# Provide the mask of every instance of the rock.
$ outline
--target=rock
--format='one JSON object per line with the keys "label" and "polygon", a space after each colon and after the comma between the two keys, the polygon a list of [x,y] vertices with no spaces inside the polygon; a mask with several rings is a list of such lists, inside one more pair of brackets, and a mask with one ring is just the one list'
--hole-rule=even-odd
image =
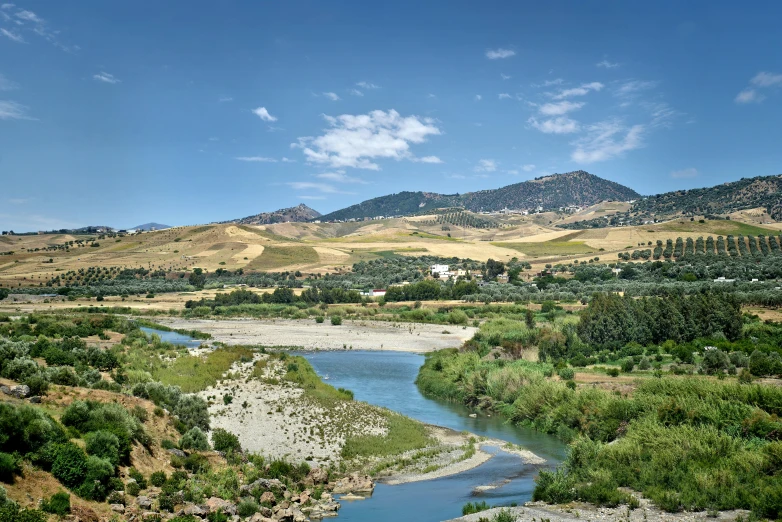
{"label": "rock", "polygon": [[342,495],[339,500],[362,500],[366,499],[366,497],[358,495],[356,495],[352,493],[347,493],[349,494]]}
{"label": "rock", "polygon": [[269,518],[271,518],[273,513],[272,514],[272,509],[269,508],[264,506],[261,506],[259,513],[263,516]]}
{"label": "rock", "polygon": [[170,454],[183,458],[187,457],[187,453],[179,449],[175,448],[170,448],[166,450]]}
{"label": "rock", "polygon": [[285,509],[281,509],[274,513],[273,518],[274,519],[281,522],[295,522],[295,515],[293,510],[289,508]]}
{"label": "rock", "polygon": [[240,494],[244,495],[248,493],[248,495],[257,490],[266,491],[275,491],[279,492],[287,490],[287,487],[277,479],[267,479],[261,478],[248,485],[244,485],[240,487]]}
{"label": "rock", "polygon": [[206,505],[210,513],[214,513],[220,510],[223,514],[230,515],[236,515],[236,505],[230,502],[224,500],[217,497],[211,497],[206,501]]}
{"label": "rock", "polygon": [[271,504],[272,505],[274,505],[276,501],[274,494],[270,491],[265,491],[260,497],[260,502],[263,503],[267,502]]}
{"label": "rock", "polygon": [[184,514],[199,517],[207,516],[207,512],[200,506],[191,503],[187,503],[184,508],[183,511]]}
{"label": "rock", "polygon": [[363,492],[373,493],[375,485],[374,483],[368,475],[363,475],[356,472],[341,479],[337,480],[332,491],[335,494],[341,494]]}
{"label": "rock", "polygon": [[303,505],[308,503],[310,499],[310,494],[308,490],[305,490],[299,497],[299,503]]}
{"label": "rock", "polygon": [[20,399],[22,399],[30,395],[30,390],[29,386],[25,385],[17,385],[10,388],[10,394]]}
{"label": "rock", "polygon": [[33,396],[29,398],[29,402],[34,404],[38,404],[41,403],[41,397],[39,396]]}
{"label": "rock", "polygon": [[125,513],[125,506],[122,504],[111,504],[110,506],[112,511],[116,513],[123,514]]}
{"label": "rock", "polygon": [[160,515],[158,512],[152,511],[146,511],[141,514],[141,520],[145,521],[149,520],[150,522],[160,520]]}
{"label": "rock", "polygon": [[256,513],[249,518],[249,522],[272,522],[275,520],[274,519],[264,516],[260,513]]}
{"label": "rock", "polygon": [[283,496],[286,500],[290,500],[292,498],[292,494],[288,491],[284,491]]}
{"label": "rock", "polygon": [[310,470],[307,476],[304,480],[304,484],[309,486],[313,485],[324,484],[328,482],[328,472],[322,468],[317,467],[310,469]]}
{"label": "rock", "polygon": [[7,395],[11,395],[11,390],[9,386],[3,385],[1,386],[0,387],[0,392],[1,392]]}
{"label": "rock", "polygon": [[139,508],[146,510],[150,510],[152,507],[152,501],[149,497],[145,496],[138,496],[136,501]]}

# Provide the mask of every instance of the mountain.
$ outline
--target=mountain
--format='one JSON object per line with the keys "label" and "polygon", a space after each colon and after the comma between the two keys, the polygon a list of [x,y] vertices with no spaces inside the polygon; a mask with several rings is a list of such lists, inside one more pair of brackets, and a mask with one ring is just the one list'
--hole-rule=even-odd
{"label": "mountain", "polygon": [[318,218],[322,214],[304,204],[299,204],[298,206],[281,209],[271,212],[262,213],[231,221],[238,224],[256,225],[280,223],[283,222],[303,222]]}
{"label": "mountain", "polygon": [[137,226],[131,228],[133,229],[142,231],[159,230],[172,228],[168,225],[161,224],[159,223],[152,222]]}
{"label": "mountain", "polygon": [[638,201],[631,207],[634,214],[644,214],[658,218],[673,216],[677,214],[694,215],[714,215],[727,214],[740,210],[763,207],[774,220],[782,220],[782,175],[748,178],[711,187],[670,192],[648,197]]}
{"label": "mountain", "polygon": [[534,209],[541,205],[545,211],[573,205],[580,206],[588,206],[607,200],[625,201],[637,199],[641,196],[631,189],[619,184],[582,171],[551,175],[495,189],[452,195],[448,195],[426,192],[404,192],[376,198],[322,216],[322,220],[342,220],[367,217],[406,215],[437,208],[452,207],[462,207],[474,211],[496,211],[504,208],[517,209]]}

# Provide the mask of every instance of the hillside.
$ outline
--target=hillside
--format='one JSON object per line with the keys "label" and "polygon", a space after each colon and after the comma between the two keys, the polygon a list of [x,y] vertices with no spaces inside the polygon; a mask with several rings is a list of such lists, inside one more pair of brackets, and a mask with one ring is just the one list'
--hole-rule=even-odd
{"label": "hillside", "polygon": [[743,178],[738,181],[705,188],[670,192],[653,196],[637,201],[632,208],[632,213],[649,215],[659,218],[672,216],[677,214],[692,215],[721,215],[752,208],[763,207],[773,220],[782,220],[782,175],[761,177]]}
{"label": "hillside", "polygon": [[506,208],[523,210],[536,208],[540,205],[545,211],[573,205],[578,206],[588,206],[607,200],[625,201],[640,198],[639,194],[631,189],[614,182],[609,181],[583,171],[577,171],[563,174],[556,174],[499,188],[462,194],[448,195],[425,192],[404,192],[376,198],[322,216],[324,220],[343,220],[366,217],[407,215],[436,208],[453,207],[462,207],[474,211],[496,211]]}
{"label": "hillside", "polygon": [[311,220],[321,216],[320,213],[304,204],[300,204],[294,207],[286,208],[270,212],[261,213],[231,221],[238,224],[255,225],[260,225],[290,222],[302,222]]}

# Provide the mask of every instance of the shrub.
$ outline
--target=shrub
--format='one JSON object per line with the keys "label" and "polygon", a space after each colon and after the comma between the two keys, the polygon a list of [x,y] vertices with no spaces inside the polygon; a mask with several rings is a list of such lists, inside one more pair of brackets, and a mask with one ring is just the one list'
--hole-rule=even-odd
{"label": "shrub", "polygon": [[614,367],[615,368],[608,368],[606,371],[607,375],[613,377],[618,377],[619,373],[619,369]]}
{"label": "shrub", "polygon": [[462,515],[467,515],[476,513],[490,509],[491,505],[490,507],[485,501],[478,502],[476,501],[475,503],[469,502],[463,506],[462,511]]}
{"label": "shrub", "polygon": [[51,471],[53,476],[63,484],[70,488],[74,488],[83,482],[87,472],[87,458],[82,449],[72,443],[68,443],[61,446],[53,463]]}
{"label": "shrub", "polygon": [[40,510],[28,509],[22,509],[14,502],[6,502],[4,505],[0,506],[0,522],[46,522],[46,515]]}
{"label": "shrub", "polygon": [[138,483],[134,480],[128,482],[125,486],[125,490],[128,495],[134,496],[138,496],[141,490],[140,485],[139,487]]}
{"label": "shrub", "polygon": [[248,518],[258,512],[260,508],[259,504],[253,499],[247,499],[239,502],[237,506],[237,514],[242,518]]}
{"label": "shrub", "polygon": [[[198,454],[192,454],[185,458],[183,464],[184,468],[193,473],[205,473],[209,471],[210,467],[209,461],[204,455]],[[173,465],[173,459],[172,462]]]}
{"label": "shrub", "polygon": [[15,475],[21,474],[22,470],[19,460],[16,456],[8,453],[0,452],[0,481],[8,483],[13,482]]}
{"label": "shrub", "polygon": [[325,319],[324,316],[319,315],[315,317],[315,319],[316,323],[320,324],[324,322]]}
{"label": "shrub", "polygon": [[46,395],[49,388],[49,382],[47,378],[44,374],[40,373],[35,374],[30,376],[24,380],[24,384],[26,384],[30,389],[30,394],[36,396],[41,396]]}
{"label": "shrub", "polygon": [[147,488],[147,482],[144,476],[135,468],[130,468],[128,471],[128,476],[136,481],[138,485],[142,490]]}
{"label": "shrub", "polygon": [[642,357],[639,363],[639,369],[643,371],[648,370],[651,368],[651,364],[648,358],[644,356],[645,357]]}
{"label": "shrub", "polygon": [[627,358],[622,362],[621,367],[622,371],[626,373],[630,373],[634,370],[635,364],[632,358]]}
{"label": "shrub", "polygon": [[221,428],[216,428],[212,433],[212,443],[215,450],[218,451],[227,453],[232,452],[241,452],[241,446],[237,436]]}
{"label": "shrub", "polygon": [[59,492],[54,494],[47,501],[45,498],[41,505],[41,509],[45,512],[62,516],[63,516],[71,512],[70,495],[65,492]]}
{"label": "shrub", "polygon": [[75,491],[78,495],[86,499],[96,501],[104,501],[108,493],[108,487],[110,480],[114,475],[115,469],[109,461],[95,456],[88,456],[86,463],[86,475],[84,481]]}
{"label": "shrub", "polygon": [[558,374],[561,379],[566,380],[571,380],[574,378],[575,374],[574,370],[571,368],[563,368],[559,370]]}
{"label": "shrub", "polygon": [[158,487],[162,487],[166,481],[167,477],[164,471],[156,471],[151,474],[149,481],[152,486]]}
{"label": "shrub", "polygon": [[180,440],[179,444],[180,448],[201,451],[205,451],[209,449],[209,443],[206,435],[199,427],[193,427],[184,434]]}
{"label": "shrub", "polygon": [[342,324],[342,320],[341,316],[337,315],[332,315],[330,319],[332,325],[340,325]]}
{"label": "shrub", "polygon": [[86,448],[87,454],[96,456],[105,459],[115,466],[119,465],[120,461],[120,455],[119,451],[120,443],[117,436],[107,431],[99,430],[100,431],[90,432],[85,436]]}

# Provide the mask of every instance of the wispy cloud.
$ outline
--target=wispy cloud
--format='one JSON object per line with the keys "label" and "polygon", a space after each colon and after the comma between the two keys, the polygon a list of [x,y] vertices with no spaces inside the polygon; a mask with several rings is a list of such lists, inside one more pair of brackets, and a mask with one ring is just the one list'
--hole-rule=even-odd
{"label": "wispy cloud", "polygon": [[577,102],[563,101],[556,103],[547,103],[539,107],[539,112],[544,115],[552,116],[563,115],[582,108],[585,104],[584,102]]}
{"label": "wispy cloud", "polygon": [[100,73],[93,75],[93,79],[105,83],[112,84],[116,84],[121,83],[121,80],[117,78],[113,75],[109,73],[105,72],[100,72]]}
{"label": "wispy cloud", "polygon": [[281,160],[281,162],[286,163],[295,163],[296,161],[296,160],[285,157],[282,157]]}
{"label": "wispy cloud", "polygon": [[370,82],[364,81],[360,81],[362,82],[357,82],[356,85],[357,86],[366,90],[378,89],[381,87],[377,85]]}
{"label": "wispy cloud", "polygon": [[234,159],[245,162],[257,162],[274,163],[278,161],[277,159],[268,157],[258,156],[241,156]]}
{"label": "wispy cloud", "polygon": [[697,177],[700,174],[696,168],[687,168],[682,170],[672,171],[670,174],[671,177],[676,179],[691,178]]}
{"label": "wispy cloud", "polygon": [[32,22],[38,24],[44,23],[44,20],[42,19],[32,11],[25,10],[21,10],[16,13],[16,17],[22,20]]}
{"label": "wispy cloud", "polygon": [[587,127],[587,135],[574,142],[575,148],[571,155],[571,159],[578,163],[592,163],[607,160],[621,155],[628,151],[643,147],[643,136],[645,129],[645,125],[634,125],[628,129],[619,120],[613,119],[597,123]]}
{"label": "wispy cloud", "polygon": [[224,103],[231,102],[234,100],[233,97],[227,96],[222,97],[218,98],[218,102],[220,103]]}
{"label": "wispy cloud", "polygon": [[486,51],[486,57],[491,60],[502,59],[508,58],[514,56],[516,52],[509,49],[499,48],[494,50],[490,49]]}
{"label": "wispy cloud", "polygon": [[326,92],[322,93],[322,95],[327,98],[333,101],[337,101],[341,99],[340,98],[336,93],[332,92]]}
{"label": "wispy cloud", "polygon": [[501,79],[506,80],[508,80],[512,78],[512,76],[504,74],[505,73],[500,73]]}
{"label": "wispy cloud", "polygon": [[328,199],[324,196],[302,195],[301,195],[297,196],[301,199],[306,200],[323,200]]}
{"label": "wispy cloud", "polygon": [[782,74],[767,72],[763,71],[755,75],[750,81],[752,87],[748,87],[738,93],[734,100],[738,104],[759,103],[765,100],[766,96],[757,89],[766,89],[772,87],[782,87]]}
{"label": "wispy cloud", "polygon": [[564,83],[564,80],[561,78],[556,78],[558,79],[544,81],[544,86],[546,87],[560,85]]}
{"label": "wispy cloud", "polygon": [[478,94],[476,94],[474,98],[476,102],[477,101],[483,100],[482,99],[482,95]]}
{"label": "wispy cloud", "polygon": [[475,172],[493,172],[497,170],[497,162],[492,159],[481,159],[478,163],[474,168]]}
{"label": "wispy cloud", "polygon": [[658,85],[658,82],[654,81],[633,80],[622,81],[613,91],[614,95],[620,97],[631,97],[642,91],[653,89]]}
{"label": "wispy cloud", "polygon": [[26,43],[25,39],[23,38],[21,34],[8,30],[4,28],[0,28],[0,34],[2,34],[13,41],[19,43]]}
{"label": "wispy cloud", "polygon": [[354,89],[350,89],[349,92],[351,95],[356,96],[363,97],[364,95],[365,94],[361,91],[353,88]]}
{"label": "wispy cloud", "polygon": [[309,182],[287,182],[285,184],[296,190],[316,190],[324,193],[333,194],[353,194],[349,192],[340,191],[333,186],[325,183]]}
{"label": "wispy cloud", "polygon": [[12,8],[16,5],[12,3],[4,3],[0,5],[0,9],[5,10],[7,10]]}
{"label": "wispy cloud", "polygon": [[348,167],[375,170],[379,170],[380,166],[376,163],[377,159],[409,160],[415,158],[409,148],[411,144],[419,144],[425,142],[429,136],[441,134],[440,130],[433,119],[416,116],[403,117],[395,110],[386,111],[376,110],[367,114],[353,115],[343,115],[336,117],[324,116],[329,125],[324,134],[317,137],[300,137],[296,143],[290,145],[294,148],[301,148],[308,162],[328,165],[334,168]]}
{"label": "wispy cloud", "polygon": [[259,117],[264,121],[269,122],[275,122],[278,118],[271,115],[265,107],[259,107],[251,111]]}
{"label": "wispy cloud", "polygon": [[34,120],[35,118],[30,117],[27,112],[28,107],[11,100],[0,100],[0,120]]}
{"label": "wispy cloud", "polygon": [[530,117],[527,121],[532,127],[544,133],[551,134],[567,134],[576,132],[580,130],[580,125],[578,121],[562,116],[558,117],[539,121],[534,117]]}
{"label": "wispy cloud", "polygon": [[526,164],[522,166],[522,170],[526,172],[530,172],[535,170],[536,166],[537,165],[531,164]]}
{"label": "wispy cloud", "polygon": [[510,94],[506,93],[501,93],[498,95],[498,99],[502,100],[505,99],[512,99],[512,97]]}
{"label": "wispy cloud", "polygon": [[610,62],[606,59],[605,59],[600,62],[597,63],[596,66],[599,67],[610,69],[616,68],[620,67],[620,63]]}
{"label": "wispy cloud", "polygon": [[11,204],[18,205],[22,205],[32,201],[32,198],[9,198],[7,201]]}
{"label": "wispy cloud", "polygon": [[0,74],[0,91],[9,91],[17,89],[19,85],[5,77],[4,75]]}
{"label": "wispy cloud", "polygon": [[343,172],[330,172],[326,173],[317,174],[315,177],[339,183],[360,184],[367,184],[368,182],[360,178],[348,176]]}
{"label": "wispy cloud", "polygon": [[574,88],[562,90],[555,94],[551,94],[551,97],[558,100],[576,96],[583,96],[592,91],[600,91],[605,86],[599,82],[584,83],[581,86]]}
{"label": "wispy cloud", "polygon": [[416,157],[411,158],[410,157],[411,161],[423,163],[434,164],[440,164],[445,163],[439,157],[435,156],[425,156],[420,158]]}

